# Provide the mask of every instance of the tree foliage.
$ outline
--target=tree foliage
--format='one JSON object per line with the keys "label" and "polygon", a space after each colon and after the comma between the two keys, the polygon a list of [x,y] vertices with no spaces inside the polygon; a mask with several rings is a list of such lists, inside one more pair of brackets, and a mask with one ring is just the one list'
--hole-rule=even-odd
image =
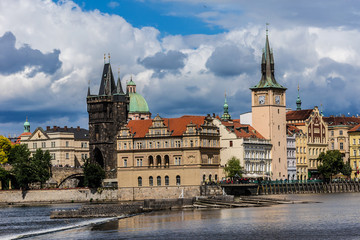
{"label": "tree foliage", "polygon": [[95,163],[91,163],[88,158],[85,163],[84,166],[83,170],[84,172],[84,184],[90,188],[96,188],[101,186],[102,181],[105,177],[105,172],[104,170],[99,164]]}
{"label": "tree foliage", "polygon": [[321,175],[325,178],[323,179],[329,179],[331,180],[333,175],[335,175],[343,171],[344,169],[344,161],[343,163],[341,152],[337,150],[328,150],[330,151],[320,153],[319,158],[318,156],[317,160],[320,160],[320,165],[318,166],[318,170]]}
{"label": "tree foliage", "polygon": [[343,167],[341,171],[343,175],[350,177],[352,172],[352,168],[351,167],[350,162],[346,162],[343,166]]}
{"label": "tree foliage", "polygon": [[243,168],[240,164],[240,160],[235,157],[231,157],[233,158],[229,159],[224,169],[226,176],[232,178],[236,176],[236,174],[240,176],[240,177],[242,176]]}
{"label": "tree foliage", "polygon": [[7,138],[3,136],[0,136],[0,164],[4,164],[8,162],[8,158],[10,151],[12,147],[11,141]]}
{"label": "tree foliage", "polygon": [[12,172],[17,182],[22,189],[29,189],[29,184],[33,183],[40,182],[41,184],[45,182],[50,178],[51,174],[50,170],[51,166],[50,161],[51,157],[49,152],[45,150],[45,154],[41,149],[38,149],[32,158],[30,156],[30,152],[26,145],[22,144],[21,145],[17,145],[11,150],[10,154],[9,159],[12,163],[13,168]]}

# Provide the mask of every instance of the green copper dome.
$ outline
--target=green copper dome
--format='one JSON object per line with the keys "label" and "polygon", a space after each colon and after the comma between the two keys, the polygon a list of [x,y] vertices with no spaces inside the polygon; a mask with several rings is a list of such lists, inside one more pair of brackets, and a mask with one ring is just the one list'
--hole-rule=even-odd
{"label": "green copper dome", "polygon": [[131,79],[127,84],[127,86],[136,86],[135,82],[132,80],[132,77]]}
{"label": "green copper dome", "polygon": [[28,120],[26,116],[26,120],[24,124],[24,132],[30,132],[30,122],[29,124]]}
{"label": "green copper dome", "polygon": [[130,99],[129,109],[129,113],[148,113],[149,111],[148,105],[146,101],[143,96],[137,93],[129,93]]}

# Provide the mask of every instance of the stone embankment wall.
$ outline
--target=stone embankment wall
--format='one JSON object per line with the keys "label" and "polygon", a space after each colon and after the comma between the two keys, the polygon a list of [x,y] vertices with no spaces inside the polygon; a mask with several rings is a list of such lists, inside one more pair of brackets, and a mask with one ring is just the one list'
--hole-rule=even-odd
{"label": "stone embankment wall", "polygon": [[189,198],[187,199],[150,199],[142,201],[133,202],[127,203],[105,204],[96,204],[86,205],[77,210],[55,211],[51,213],[51,218],[77,218],[110,217],[117,217],[145,212],[165,210],[175,208],[180,208],[187,205],[191,205],[195,202],[195,198]]}
{"label": "stone embankment wall", "polygon": [[103,190],[95,191],[85,188],[81,188],[79,189],[68,189],[46,190],[31,190],[27,191],[15,190],[6,190],[0,191],[0,203],[36,203],[61,202],[77,202],[100,201],[117,201],[118,195],[118,190]]}
{"label": "stone embankment wall", "polygon": [[311,193],[327,193],[350,192],[360,192],[360,182],[355,182],[350,182],[326,183],[319,182],[315,183],[290,183],[292,184],[284,183],[273,184],[263,185],[257,188],[258,194],[288,194]]}

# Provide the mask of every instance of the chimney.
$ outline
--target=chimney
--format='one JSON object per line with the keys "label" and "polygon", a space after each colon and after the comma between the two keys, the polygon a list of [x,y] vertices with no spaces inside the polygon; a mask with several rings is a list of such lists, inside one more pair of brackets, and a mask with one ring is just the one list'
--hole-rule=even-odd
{"label": "chimney", "polygon": [[77,126],[77,131],[80,131],[80,126]]}
{"label": "chimney", "polygon": [[64,130],[67,131],[68,130],[67,126],[64,126]]}
{"label": "chimney", "polygon": [[50,130],[50,126],[47,126],[46,129],[48,132]]}
{"label": "chimney", "polygon": [[57,129],[57,126],[53,126],[54,131],[58,130]]}

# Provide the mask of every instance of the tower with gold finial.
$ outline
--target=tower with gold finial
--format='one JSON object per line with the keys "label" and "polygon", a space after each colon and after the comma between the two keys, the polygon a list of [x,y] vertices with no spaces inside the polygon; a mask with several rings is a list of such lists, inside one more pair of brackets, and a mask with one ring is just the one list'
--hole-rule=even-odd
{"label": "tower with gold finial", "polygon": [[225,98],[224,105],[223,107],[224,111],[221,117],[222,122],[223,121],[227,121],[231,120],[231,116],[228,112],[228,105],[226,97],[226,91],[225,94]]}
{"label": "tower with gold finial", "polygon": [[281,85],[276,81],[275,76],[274,61],[272,49],[270,47],[268,36],[268,29],[266,29],[266,41],[262,56],[261,69],[261,78],[258,84],[250,88],[252,92],[252,124],[254,128],[262,134],[265,138],[270,140],[272,145],[272,152],[271,150],[272,161],[270,177],[273,179],[285,179],[287,176],[287,160],[286,149],[287,145],[286,138],[286,88]]}
{"label": "tower with gold finial", "polygon": [[298,85],[298,92],[297,101],[296,99],[297,110],[301,110],[301,106],[302,102],[299,95],[299,83]]}
{"label": "tower with gold finial", "polygon": [[108,54],[108,62],[106,62],[106,56],[104,53],[104,63],[103,72],[101,77],[99,91],[95,96],[90,93],[90,88],[88,89],[87,104],[87,109],[89,116],[89,142],[90,160],[97,163],[105,169],[107,182],[117,182],[117,171],[116,140],[117,134],[122,126],[127,123],[128,114],[129,96],[123,92],[121,84],[120,77],[119,77],[116,85],[110,63],[110,54]]}

